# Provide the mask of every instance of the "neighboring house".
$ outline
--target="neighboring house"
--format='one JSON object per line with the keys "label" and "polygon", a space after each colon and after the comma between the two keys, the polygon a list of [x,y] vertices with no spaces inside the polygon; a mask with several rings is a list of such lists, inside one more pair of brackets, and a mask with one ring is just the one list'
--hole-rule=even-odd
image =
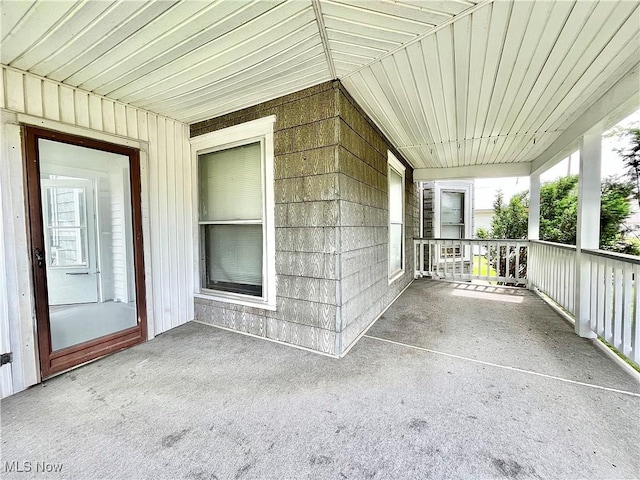
{"label": "neighboring house", "polygon": [[492,207],[488,209],[474,209],[474,237],[477,237],[477,231],[481,228],[491,232],[491,227],[492,221],[495,211]]}

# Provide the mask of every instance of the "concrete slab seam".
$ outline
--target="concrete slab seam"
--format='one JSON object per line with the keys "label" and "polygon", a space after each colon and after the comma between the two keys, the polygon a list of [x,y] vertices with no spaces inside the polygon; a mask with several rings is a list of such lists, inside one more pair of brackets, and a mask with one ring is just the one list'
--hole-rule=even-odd
{"label": "concrete slab seam", "polygon": [[417,350],[467,361],[484,365],[532,375],[587,387],[631,396],[640,398],[640,393],[636,393],[578,381],[532,371],[515,367],[507,366],[470,358],[454,354],[443,352],[390,340],[368,335],[364,335],[364,337]]}

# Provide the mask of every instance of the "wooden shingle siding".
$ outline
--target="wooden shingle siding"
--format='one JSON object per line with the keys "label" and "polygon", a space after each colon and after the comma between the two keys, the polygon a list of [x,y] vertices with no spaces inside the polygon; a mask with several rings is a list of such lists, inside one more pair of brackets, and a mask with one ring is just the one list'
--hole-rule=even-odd
{"label": "wooden shingle siding", "polygon": [[342,86],[339,90],[340,142],[338,152],[339,160],[340,214],[340,272],[341,321],[339,326],[340,350],[345,351],[378,316],[412,279],[413,252],[412,239],[417,234],[418,206],[411,168],[406,162],[405,189],[405,274],[390,285],[388,281],[388,153],[390,149],[399,160],[403,158],[385,138]]}
{"label": "wooden shingle siding", "polygon": [[[337,274],[339,207],[339,190],[337,174],[337,130],[336,91],[332,83],[328,82],[263,104],[191,126],[192,137],[269,115],[276,115],[274,130],[274,177],[277,297],[275,310],[257,310],[267,327],[259,335],[334,355],[336,323],[338,315]],[[231,308],[230,304],[198,298],[196,304],[214,306],[214,311],[196,307],[196,317],[199,321],[244,331],[230,322],[223,310]]]}
{"label": "wooden shingle siding", "polygon": [[[411,247],[407,250],[405,276],[388,286],[388,212],[387,151],[391,149],[401,158],[337,82],[328,82],[305,90],[233,113],[191,125],[191,135],[196,136],[269,115],[276,115],[274,134],[274,174],[276,249],[276,311],[235,306],[203,298],[196,298],[196,318],[200,321],[246,332],[336,355],[340,355],[411,280]],[[407,247],[412,244],[417,206],[410,166],[406,176]],[[266,323],[266,329],[244,327],[261,323],[237,323],[238,312],[260,316]],[[228,308],[235,312],[232,316],[224,312]]]}
{"label": "wooden shingle siding", "polygon": [[423,231],[421,236],[425,238],[433,238],[434,234],[435,198],[435,189],[432,182],[429,182],[424,185],[422,196],[423,210]]}

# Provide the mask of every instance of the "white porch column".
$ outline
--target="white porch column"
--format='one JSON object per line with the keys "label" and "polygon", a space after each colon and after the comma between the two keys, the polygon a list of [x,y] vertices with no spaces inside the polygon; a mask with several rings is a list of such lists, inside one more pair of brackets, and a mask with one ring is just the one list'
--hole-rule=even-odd
{"label": "white porch column", "polygon": [[539,232],[540,220],[540,173],[530,175],[530,193],[528,219],[528,240],[539,240],[540,236]]}
{"label": "white porch column", "polygon": [[576,247],[576,253],[575,330],[579,336],[589,338],[597,337],[590,329],[590,288],[591,282],[589,265],[581,253],[581,249],[598,249],[600,232],[601,172],[601,138],[602,132],[598,127],[583,135],[580,145],[579,180],[578,209]]}
{"label": "white porch column", "polygon": [[[527,238],[530,240],[539,240],[540,236],[540,173],[535,173],[530,175],[530,187],[529,191],[530,195],[529,201],[528,222],[528,233]],[[537,275],[537,266],[541,259],[535,257],[537,251],[529,242],[528,249],[527,269],[528,289],[534,289],[538,282]]]}

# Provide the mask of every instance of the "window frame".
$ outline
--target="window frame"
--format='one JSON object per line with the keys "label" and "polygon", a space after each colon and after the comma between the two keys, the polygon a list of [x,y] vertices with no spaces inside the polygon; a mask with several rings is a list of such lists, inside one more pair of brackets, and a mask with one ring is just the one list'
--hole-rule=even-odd
{"label": "window frame", "polygon": [[[391,284],[400,278],[405,274],[406,266],[406,250],[405,227],[405,206],[406,198],[405,187],[406,177],[405,179],[406,168],[389,149],[388,152],[388,177],[387,181],[388,191],[388,276],[388,284]],[[401,177],[402,186],[401,205],[402,213],[401,257],[400,262],[401,266],[399,270],[391,271],[391,200],[390,175],[392,170]]]}
{"label": "window frame", "polygon": [[[274,165],[274,126],[276,115],[266,117],[207,133],[190,139],[193,166],[192,187],[194,266],[194,296],[213,300],[269,310],[276,310],[275,236]],[[211,289],[202,287],[203,249],[201,243],[201,227],[199,207],[199,155],[220,151],[260,141],[262,154],[261,163],[263,251],[262,271],[263,285],[262,297]]]}

